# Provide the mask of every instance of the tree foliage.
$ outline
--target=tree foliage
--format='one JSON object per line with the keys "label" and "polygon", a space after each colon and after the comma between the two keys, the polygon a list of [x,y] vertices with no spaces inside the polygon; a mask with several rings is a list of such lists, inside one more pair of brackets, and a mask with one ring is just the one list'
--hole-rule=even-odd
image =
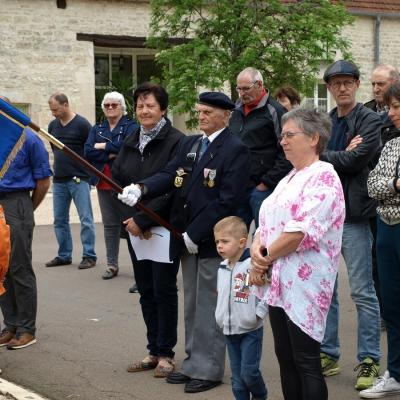
{"label": "tree foliage", "polygon": [[[304,94],[311,88],[322,61],[331,62],[337,50],[348,56],[349,42],[340,35],[343,26],[352,22],[352,18],[341,4],[333,4],[327,0],[308,0],[285,2],[278,0],[214,0],[151,0],[151,36],[148,41],[149,46],[158,49],[157,62],[162,66],[164,79],[170,95],[170,103],[177,113],[191,112],[197,97],[198,90],[202,88],[221,89],[228,85],[233,98],[238,97],[235,90],[237,74],[245,67],[252,66],[262,71],[267,88],[272,89],[284,84],[291,84]],[[171,44],[171,38],[181,38],[181,44]]]}

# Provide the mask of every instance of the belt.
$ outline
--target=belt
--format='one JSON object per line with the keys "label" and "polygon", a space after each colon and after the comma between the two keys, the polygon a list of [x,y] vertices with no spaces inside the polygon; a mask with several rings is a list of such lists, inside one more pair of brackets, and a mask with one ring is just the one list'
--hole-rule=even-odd
{"label": "belt", "polygon": [[21,190],[9,192],[0,192],[0,199],[12,198],[26,194],[28,194],[29,196],[30,190],[26,189],[27,190]]}

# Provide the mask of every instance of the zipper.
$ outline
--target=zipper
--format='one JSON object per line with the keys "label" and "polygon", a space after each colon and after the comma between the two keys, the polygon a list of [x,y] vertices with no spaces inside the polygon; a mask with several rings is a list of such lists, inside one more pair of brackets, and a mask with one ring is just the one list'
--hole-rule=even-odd
{"label": "zipper", "polygon": [[230,274],[230,281],[229,294],[228,311],[228,320],[229,334],[231,334],[231,303],[232,285],[232,279],[233,269],[231,269]]}

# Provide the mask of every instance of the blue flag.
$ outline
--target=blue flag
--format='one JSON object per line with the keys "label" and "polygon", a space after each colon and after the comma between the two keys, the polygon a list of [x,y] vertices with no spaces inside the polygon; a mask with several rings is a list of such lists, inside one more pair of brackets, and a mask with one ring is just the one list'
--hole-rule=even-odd
{"label": "blue flag", "polygon": [[24,131],[26,126],[31,122],[29,118],[19,110],[0,98],[0,179],[4,176],[10,164],[23,144],[25,137]]}

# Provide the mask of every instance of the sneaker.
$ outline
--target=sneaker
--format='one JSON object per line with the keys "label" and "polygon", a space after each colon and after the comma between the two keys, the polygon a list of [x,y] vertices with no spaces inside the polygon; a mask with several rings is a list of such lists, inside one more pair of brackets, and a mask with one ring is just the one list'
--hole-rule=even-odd
{"label": "sneaker", "polygon": [[340,368],[338,364],[338,360],[334,359],[330,357],[325,353],[321,352],[320,354],[322,371],[324,376],[329,377],[327,376],[332,376],[340,373]]}
{"label": "sneaker", "polygon": [[376,379],[372,387],[368,389],[362,390],[359,394],[361,398],[365,398],[369,399],[380,398],[388,396],[399,395],[400,393],[400,383],[390,376],[388,371],[386,371],[383,376]]}
{"label": "sneaker", "polygon": [[370,357],[366,357],[354,370],[355,371],[359,370],[357,377],[357,381],[354,389],[361,390],[367,389],[373,386],[375,379],[379,377],[379,364],[375,363]]}
{"label": "sneaker", "polygon": [[55,258],[45,264],[46,267],[53,267],[66,265],[70,265],[72,262],[72,260],[62,260],[61,258],[57,257],[55,257]]}
{"label": "sneaker", "polygon": [[132,286],[132,287],[129,288],[129,293],[138,293],[138,288],[136,283],[135,282]]}
{"label": "sneaker", "polygon": [[34,335],[33,335],[26,332],[21,334],[18,338],[16,337],[9,341],[7,345],[7,349],[11,350],[24,348],[36,343],[36,339]]}
{"label": "sneaker", "polygon": [[96,264],[96,260],[92,258],[88,257],[83,257],[81,262],[78,266],[78,269],[86,269],[94,267]]}
{"label": "sneaker", "polygon": [[11,340],[15,337],[15,333],[11,332],[6,329],[5,329],[1,332],[0,337],[0,347],[6,346],[10,341]]}

